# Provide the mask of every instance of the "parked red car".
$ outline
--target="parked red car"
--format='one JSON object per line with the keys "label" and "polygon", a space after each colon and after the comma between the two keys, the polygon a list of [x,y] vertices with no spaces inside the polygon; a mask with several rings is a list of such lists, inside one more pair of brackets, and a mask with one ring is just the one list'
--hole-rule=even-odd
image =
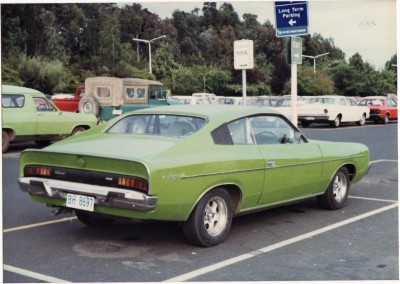
{"label": "parked red car", "polygon": [[370,115],[368,119],[377,122],[381,122],[386,125],[390,120],[396,119],[397,121],[398,116],[397,105],[396,101],[390,98],[385,97],[381,96],[373,96],[369,97],[365,97],[359,101],[358,105],[363,106],[368,106],[370,109]]}

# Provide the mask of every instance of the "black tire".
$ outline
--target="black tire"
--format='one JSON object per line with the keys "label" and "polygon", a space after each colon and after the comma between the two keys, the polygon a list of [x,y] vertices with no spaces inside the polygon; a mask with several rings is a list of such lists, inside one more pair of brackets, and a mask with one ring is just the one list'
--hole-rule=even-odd
{"label": "black tire", "polygon": [[90,227],[102,227],[111,225],[114,221],[114,219],[105,216],[97,213],[90,212],[78,210],[75,210],[75,213],[78,219],[84,224]]}
{"label": "black tire", "polygon": [[309,127],[310,123],[306,121],[301,121],[301,126],[305,128]]}
{"label": "black tire", "polygon": [[341,119],[338,115],[334,120],[330,122],[331,127],[336,128],[338,128],[340,126],[341,122]]}
{"label": "black tire", "polygon": [[341,167],[335,174],[332,179],[324,195],[318,196],[317,199],[321,207],[331,210],[335,210],[343,208],[347,199],[350,187],[350,182],[349,175],[348,171],[346,167]]}
{"label": "black tire", "polygon": [[35,143],[39,145],[41,147],[46,147],[50,145],[52,141],[50,140],[35,140]]}
{"label": "black tire", "polygon": [[358,122],[357,120],[357,125],[362,126],[364,126],[366,123],[366,115],[364,114],[362,114],[362,116]]}
{"label": "black tire", "polygon": [[100,105],[97,99],[91,96],[84,96],[79,100],[78,110],[80,113],[89,114],[93,114],[97,116],[98,116],[100,107]]}
{"label": "black tire", "polygon": [[80,126],[76,127],[75,127],[72,132],[71,135],[72,136],[80,133],[86,130],[84,127]]}
{"label": "black tire", "polygon": [[222,188],[218,188],[208,192],[203,196],[194,209],[189,218],[183,225],[183,232],[188,242],[194,245],[209,247],[217,245],[224,241],[228,235],[231,226],[233,213],[231,198],[228,192]]}
{"label": "black tire", "polygon": [[10,138],[7,132],[3,130],[2,131],[2,153],[8,152],[7,151],[9,147],[10,139]]}

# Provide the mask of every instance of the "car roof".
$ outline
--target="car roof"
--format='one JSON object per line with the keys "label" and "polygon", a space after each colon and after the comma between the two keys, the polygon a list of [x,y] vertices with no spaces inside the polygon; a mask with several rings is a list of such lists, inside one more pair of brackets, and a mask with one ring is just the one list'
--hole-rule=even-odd
{"label": "car roof", "polygon": [[29,88],[17,86],[7,85],[2,85],[2,94],[18,95],[19,94],[38,94],[43,95],[43,93],[37,90]]}
{"label": "car roof", "polygon": [[148,108],[140,110],[134,112],[135,114],[144,113],[148,114],[152,113],[156,113],[175,114],[197,116],[207,118],[211,118],[219,120],[223,120],[228,121],[245,116],[253,115],[258,114],[280,114],[279,112],[271,108],[268,108],[256,106],[234,106],[221,104],[209,105],[189,105],[176,105],[160,106],[152,108]]}
{"label": "car roof", "polygon": [[366,97],[361,98],[363,99],[388,99],[386,97],[382,96],[370,96]]}

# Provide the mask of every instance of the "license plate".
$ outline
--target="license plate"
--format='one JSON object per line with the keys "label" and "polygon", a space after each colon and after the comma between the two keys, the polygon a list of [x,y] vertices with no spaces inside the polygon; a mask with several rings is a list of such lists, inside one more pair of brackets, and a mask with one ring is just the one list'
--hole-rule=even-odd
{"label": "license plate", "polygon": [[81,195],[73,194],[68,193],[66,199],[66,207],[83,210],[88,211],[94,211],[94,197],[90,197]]}
{"label": "license plate", "polygon": [[112,112],[113,115],[121,115],[122,114],[122,110],[120,109],[114,109]]}
{"label": "license plate", "polygon": [[304,119],[309,120],[315,120],[315,118],[313,117],[307,117]]}

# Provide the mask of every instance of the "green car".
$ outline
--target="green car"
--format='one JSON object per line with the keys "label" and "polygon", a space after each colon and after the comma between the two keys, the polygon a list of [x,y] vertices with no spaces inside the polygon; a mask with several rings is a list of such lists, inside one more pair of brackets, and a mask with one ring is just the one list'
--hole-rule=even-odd
{"label": "green car", "polygon": [[79,220],[90,226],[110,224],[116,217],[149,220],[182,221],[183,234],[190,243],[201,246],[211,246],[219,244],[228,236],[233,216],[261,210],[314,197],[318,199],[322,207],[332,210],[342,208],[345,204],[351,184],[359,181],[369,171],[369,149],[362,144],[314,141],[307,140],[297,128],[281,114],[271,109],[244,106],[204,105],[176,105],[139,110],[126,114],[96,128],[54,144],[42,150],[25,150],[21,156],[19,185],[22,190],[29,193],[34,200],[58,208],[62,212],[74,210]]}
{"label": "green car", "polygon": [[46,97],[43,93],[33,89],[6,85],[2,85],[2,153],[7,151],[10,143],[20,141],[35,141],[39,144],[43,145],[47,145],[53,140],[59,140],[71,135],[73,135],[93,127],[97,125],[97,118],[93,115],[71,113],[59,111]]}

